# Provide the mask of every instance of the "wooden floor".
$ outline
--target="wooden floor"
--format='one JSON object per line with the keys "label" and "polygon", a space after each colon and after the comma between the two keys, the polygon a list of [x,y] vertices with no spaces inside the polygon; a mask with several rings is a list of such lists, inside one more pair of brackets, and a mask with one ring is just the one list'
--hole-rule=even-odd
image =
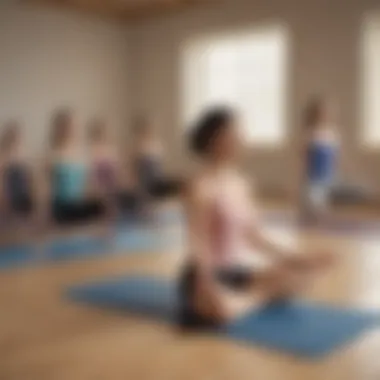
{"label": "wooden floor", "polygon": [[[143,273],[174,275],[184,255],[185,247],[176,247],[171,252],[149,255],[121,256],[35,268],[21,269],[0,273],[0,380],[127,380],[194,380],[242,380],[246,379],[269,380],[380,380],[380,331],[372,332],[348,347],[320,361],[310,362],[254,347],[240,346],[235,342],[202,336],[182,336],[171,327],[128,315],[100,311],[70,303],[62,298],[62,290],[68,285],[118,274]],[[380,233],[378,239],[325,236],[317,234],[300,234],[296,231],[274,230],[273,234],[284,244],[299,244],[306,248],[327,248],[337,250],[341,259],[338,267],[321,279],[311,291],[308,297],[336,304],[380,309]]]}

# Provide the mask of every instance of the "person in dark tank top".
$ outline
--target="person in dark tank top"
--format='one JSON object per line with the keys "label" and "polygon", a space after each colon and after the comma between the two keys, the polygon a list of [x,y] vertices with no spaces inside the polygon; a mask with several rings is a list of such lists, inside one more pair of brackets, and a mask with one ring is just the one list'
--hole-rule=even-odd
{"label": "person in dark tank top", "polygon": [[1,197],[0,201],[2,218],[11,221],[20,218],[26,218],[31,216],[34,208],[34,188],[32,168],[23,151],[23,145],[21,129],[19,124],[13,120],[4,125],[0,138],[0,191]]}
{"label": "person in dark tank top", "polygon": [[134,171],[140,191],[153,199],[163,199],[177,195],[181,191],[182,180],[168,176],[165,172],[163,167],[164,149],[156,133],[153,122],[145,117],[141,116],[135,122],[133,133],[133,145],[134,151],[132,161]]}

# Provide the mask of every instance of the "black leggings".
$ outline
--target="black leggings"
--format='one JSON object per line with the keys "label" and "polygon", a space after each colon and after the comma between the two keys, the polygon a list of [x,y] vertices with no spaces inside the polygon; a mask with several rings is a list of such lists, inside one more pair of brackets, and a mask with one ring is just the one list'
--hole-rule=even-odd
{"label": "black leggings", "polygon": [[141,199],[136,192],[128,191],[124,191],[126,192],[121,192],[116,195],[116,206],[119,211],[123,214],[134,215],[138,214],[141,210],[142,206],[142,201]]}
{"label": "black leggings", "polygon": [[161,160],[154,156],[143,154],[136,158],[135,164],[135,168],[139,185],[141,192],[151,197],[160,199],[172,196],[177,195],[181,188],[181,183],[176,179],[168,177],[163,173]]}
{"label": "black leggings", "polygon": [[[214,327],[218,325],[218,322],[202,315],[198,311],[194,306],[194,302],[193,302],[197,277],[197,268],[191,264],[187,264],[184,269],[181,275],[179,285],[179,297],[180,301],[179,320],[180,325],[185,328],[196,328],[200,329]],[[229,268],[216,270],[214,274],[217,281],[221,283],[224,286],[237,291],[243,291],[253,284],[254,275],[251,270],[240,267],[233,267]]]}
{"label": "black leggings", "polygon": [[53,217],[55,221],[59,224],[74,224],[92,221],[93,220],[99,218],[104,215],[105,211],[105,206],[100,201],[96,200],[83,200],[75,202],[53,202]]}
{"label": "black leggings", "polygon": [[155,199],[162,199],[167,198],[178,195],[181,191],[182,185],[181,181],[176,179],[167,177],[167,178],[163,177],[158,179],[153,180],[148,184],[146,186],[146,191],[148,195]]}
{"label": "black leggings", "polygon": [[31,198],[27,196],[23,197],[22,197],[11,199],[10,202],[10,211],[14,213],[21,216],[26,216],[30,215],[33,211],[34,206]]}

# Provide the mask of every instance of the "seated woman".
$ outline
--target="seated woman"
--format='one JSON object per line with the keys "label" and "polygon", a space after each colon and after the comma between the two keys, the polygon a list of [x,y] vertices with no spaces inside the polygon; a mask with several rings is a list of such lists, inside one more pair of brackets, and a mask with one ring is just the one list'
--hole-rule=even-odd
{"label": "seated woman", "polygon": [[257,225],[256,208],[250,189],[237,167],[236,161],[238,154],[242,149],[239,139],[240,134],[238,121],[233,111],[222,108],[212,110],[204,115],[194,129],[190,142],[191,148],[200,160],[199,171],[190,182],[185,197],[185,204],[188,221],[188,235],[190,247],[190,255],[180,278],[181,324],[186,327],[208,327],[232,320],[246,313],[254,307],[259,307],[278,298],[285,297],[304,289],[306,281],[310,279],[312,274],[328,266],[331,262],[331,256],[327,254],[313,254],[303,255],[280,248],[263,236]]}
{"label": "seated woman", "polygon": [[6,220],[8,225],[13,221],[22,220],[32,215],[33,208],[34,188],[32,168],[23,151],[22,137],[19,125],[16,122],[12,121],[5,125],[0,140],[0,210],[2,219]]}
{"label": "seated woman", "polygon": [[123,166],[117,151],[116,145],[111,141],[107,126],[102,120],[95,120],[89,125],[88,136],[88,140],[90,144],[91,177],[93,185],[95,186],[103,200],[113,215],[116,211],[127,212],[133,212],[137,206],[137,202],[135,192],[133,191],[132,184],[127,172]]}
{"label": "seated woman", "polygon": [[47,162],[48,170],[48,176],[49,198],[52,203],[52,215],[55,222],[59,224],[69,224],[89,221],[101,217],[104,213],[104,207],[100,201],[95,195],[90,179],[88,164],[84,158],[83,149],[80,148],[78,139],[77,128],[73,115],[70,111],[64,110],[56,113],[53,118],[51,133],[51,152]]}
{"label": "seated woman", "polygon": [[153,126],[148,120],[142,118],[137,121],[134,132],[134,146],[135,150],[132,159],[132,163],[140,192],[154,199],[161,199],[177,195],[181,188],[181,183],[178,179],[170,178],[164,174],[163,167],[163,148],[155,133]]}

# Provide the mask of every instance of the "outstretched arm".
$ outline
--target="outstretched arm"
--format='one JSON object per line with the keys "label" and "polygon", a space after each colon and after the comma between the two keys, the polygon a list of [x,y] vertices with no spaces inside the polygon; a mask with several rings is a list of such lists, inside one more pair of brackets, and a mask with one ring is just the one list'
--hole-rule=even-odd
{"label": "outstretched arm", "polygon": [[267,238],[260,230],[257,226],[252,226],[248,232],[248,238],[253,248],[262,252],[274,260],[281,263],[286,266],[296,269],[314,269],[327,266],[334,261],[333,255],[329,252],[309,252],[306,254],[302,254],[298,251],[284,248]]}
{"label": "outstretched arm", "polygon": [[265,235],[259,225],[258,220],[260,220],[257,207],[253,208],[252,205],[252,201],[249,196],[247,199],[247,208],[251,208],[252,223],[249,223],[246,229],[246,237],[253,250],[261,252],[274,261],[280,262],[284,265],[302,268],[308,268],[320,265],[325,262],[327,258],[332,256],[329,254],[325,255],[320,252],[315,253],[311,252],[308,254],[303,254],[295,249],[289,249],[281,246]]}

